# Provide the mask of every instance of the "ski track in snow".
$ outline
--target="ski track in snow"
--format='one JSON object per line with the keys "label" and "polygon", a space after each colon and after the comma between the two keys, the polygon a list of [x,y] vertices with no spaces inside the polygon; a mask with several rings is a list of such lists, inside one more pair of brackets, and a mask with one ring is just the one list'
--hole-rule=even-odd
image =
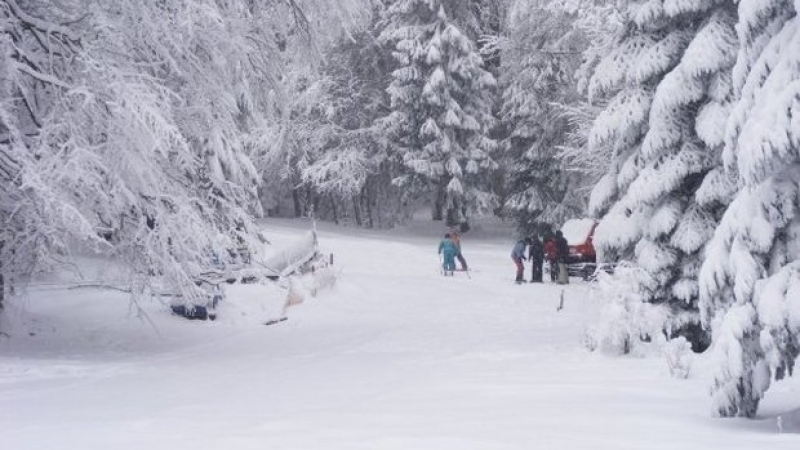
{"label": "ski track in snow", "polygon": [[[796,380],[776,384],[767,396],[759,420],[715,419],[710,416],[706,374],[710,367],[706,357],[697,359],[690,380],[671,379],[661,357],[611,357],[589,352],[582,346],[584,331],[599,310],[590,285],[578,282],[565,287],[565,309],[556,313],[562,287],[551,284],[514,286],[510,239],[464,237],[464,254],[477,271],[445,278],[439,275],[437,253],[438,231],[423,237],[384,232],[369,233],[325,227],[319,234],[322,250],[333,253],[341,275],[335,287],[289,310],[289,321],[266,327],[259,324],[277,314],[285,292],[274,287],[232,287],[216,322],[190,322],[168,316],[165,305],[157,301],[141,304],[154,324],[137,318],[124,295],[105,291],[32,292],[8,311],[36,332],[0,336],[0,446],[3,450],[52,449],[432,449],[796,449],[800,447],[800,386]],[[295,221],[267,223],[267,232],[274,242],[301,234]]]}

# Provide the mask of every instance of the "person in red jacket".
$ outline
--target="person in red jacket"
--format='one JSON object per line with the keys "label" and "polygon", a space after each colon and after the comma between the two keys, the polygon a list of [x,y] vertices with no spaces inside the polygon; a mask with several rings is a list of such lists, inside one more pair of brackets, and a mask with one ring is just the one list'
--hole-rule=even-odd
{"label": "person in red jacket", "polygon": [[467,263],[462,253],[461,242],[461,238],[460,234],[455,227],[451,227],[449,232],[451,239],[454,243],[456,247],[456,259],[459,261],[462,271],[468,270]]}

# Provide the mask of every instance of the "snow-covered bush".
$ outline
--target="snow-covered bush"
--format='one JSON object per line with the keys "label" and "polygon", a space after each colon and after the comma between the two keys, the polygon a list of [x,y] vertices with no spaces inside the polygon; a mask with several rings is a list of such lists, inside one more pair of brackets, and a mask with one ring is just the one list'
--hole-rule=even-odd
{"label": "snow-covered bush", "polygon": [[596,290],[603,303],[598,321],[587,331],[587,345],[592,350],[599,350],[612,354],[645,353],[652,343],[658,342],[663,337],[669,316],[666,307],[645,302],[641,299],[646,298],[643,280],[650,277],[645,270],[622,262],[616,269],[613,276],[601,271],[598,275]]}
{"label": "snow-covered bush", "polygon": [[340,275],[340,271],[333,266],[322,260],[318,260],[312,263],[310,271],[303,273],[295,273],[286,277],[284,281],[287,288],[287,293],[282,315],[286,316],[287,311],[290,307],[301,304],[309,298],[316,297],[320,291],[331,289],[335,286],[337,280]]}
{"label": "snow-covered bush", "polygon": [[690,374],[694,355],[691,344],[685,337],[681,336],[667,341],[663,344],[662,351],[668,368],[671,375],[676,378],[683,379],[688,378]]}

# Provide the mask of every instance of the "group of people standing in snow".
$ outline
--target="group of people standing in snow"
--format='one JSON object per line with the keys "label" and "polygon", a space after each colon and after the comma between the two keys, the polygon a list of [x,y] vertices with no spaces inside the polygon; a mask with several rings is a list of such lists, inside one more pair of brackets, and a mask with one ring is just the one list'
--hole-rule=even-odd
{"label": "group of people standing in snow", "polygon": [[524,264],[527,248],[527,258],[531,263],[532,268],[530,282],[543,282],[543,266],[546,259],[549,264],[551,281],[563,284],[568,284],[567,259],[569,252],[568,243],[559,229],[555,235],[547,238],[543,241],[536,235],[523,238],[517,241],[510,255],[516,266],[516,274],[515,283],[520,284],[525,283],[524,274]]}
{"label": "group of people standing in snow", "polygon": [[[550,269],[551,281],[561,284],[568,284],[567,260],[569,249],[568,243],[561,231],[557,231],[554,236],[550,236],[543,241],[536,235],[529,236],[518,240],[512,250],[511,257],[516,267],[516,283],[521,284],[525,282],[524,275],[524,261],[529,260],[532,266],[530,283],[543,282],[543,267],[546,259]],[[458,259],[462,271],[468,271],[468,266],[461,249],[461,235],[455,228],[451,228],[439,245],[438,252],[442,258],[442,267],[444,276],[452,276],[456,270],[455,260]]]}

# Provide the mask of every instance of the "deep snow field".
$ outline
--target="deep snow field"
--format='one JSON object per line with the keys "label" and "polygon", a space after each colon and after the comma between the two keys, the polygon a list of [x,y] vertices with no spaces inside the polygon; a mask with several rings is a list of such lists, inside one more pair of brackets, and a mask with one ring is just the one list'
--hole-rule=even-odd
{"label": "deep snow field", "polygon": [[[672,378],[661,355],[617,357],[589,351],[583,344],[586,330],[601,308],[593,285],[576,279],[564,289],[565,308],[557,312],[562,287],[551,284],[514,286],[510,254],[514,235],[510,227],[480,226],[463,236],[464,254],[474,269],[469,279],[463,272],[450,279],[439,275],[436,249],[443,230],[438,226],[418,223],[396,231],[366,231],[320,224],[320,250],[334,254],[337,285],[288,309],[288,320],[268,327],[261,323],[279,316],[288,291],[275,284],[230,286],[216,322],[189,321],[170,315],[165,300],[141,301],[136,308],[125,293],[99,288],[73,288],[78,269],[85,279],[111,284],[120,278],[106,261],[82,258],[77,269],[40,279],[8,304],[0,323],[0,450],[187,449],[325,449],[338,450],[671,449],[800,449],[800,379],[778,383],[770,390],[756,420],[712,418],[708,393],[709,356],[696,357],[688,380]],[[265,224],[265,234],[275,243],[291,241],[309,230],[308,222],[273,219]]]}

